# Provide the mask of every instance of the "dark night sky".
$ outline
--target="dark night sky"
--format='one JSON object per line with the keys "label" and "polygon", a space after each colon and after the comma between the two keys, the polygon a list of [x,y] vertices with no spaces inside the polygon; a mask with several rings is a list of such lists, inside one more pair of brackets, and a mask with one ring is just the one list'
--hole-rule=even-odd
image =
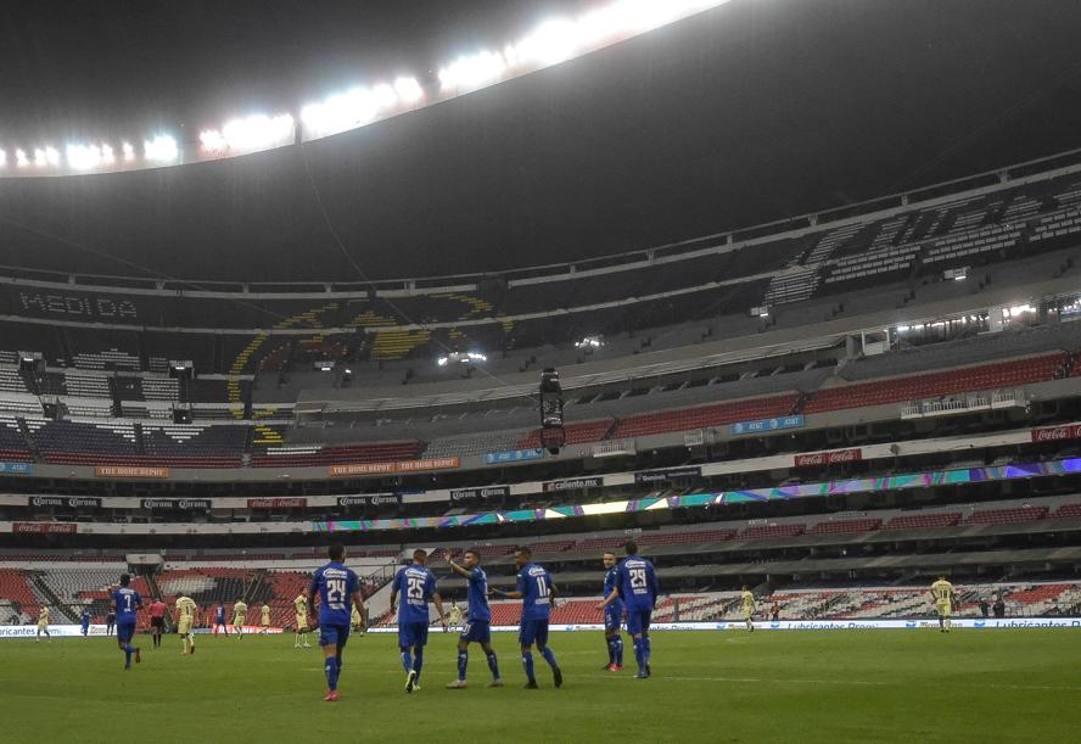
{"label": "dark night sky", "polygon": [[[121,274],[139,267],[176,277],[248,279],[356,279],[325,222],[317,194],[352,257],[371,278],[498,269],[640,248],[855,201],[1081,146],[1081,59],[1076,52],[1081,4],[1059,0],[736,0],[727,6],[564,65],[437,106],[313,144],[229,161],[140,173],[58,179],[0,180],[0,263]],[[417,74],[478,45],[512,40],[553,10],[583,8],[588,2],[482,0],[361,2],[283,1],[49,3],[8,1],[0,5],[0,141],[39,132],[50,140],[139,135],[161,124],[194,138],[199,129],[254,110],[282,110],[340,88],[408,70]]]}

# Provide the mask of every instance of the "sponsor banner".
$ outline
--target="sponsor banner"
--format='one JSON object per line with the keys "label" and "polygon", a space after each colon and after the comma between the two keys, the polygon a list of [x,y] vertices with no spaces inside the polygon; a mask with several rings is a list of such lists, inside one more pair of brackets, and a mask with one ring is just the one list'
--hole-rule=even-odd
{"label": "sponsor banner", "polygon": [[45,317],[87,321],[108,322],[137,320],[139,316],[138,310],[132,299],[115,295],[66,291],[39,291],[31,289],[20,289],[13,299],[19,314],[34,317]]}
{"label": "sponsor banner", "polygon": [[1041,442],[1078,439],[1081,438],[1081,424],[1073,424],[1060,426],[1031,429],[1031,438],[1033,442]]}
{"label": "sponsor banner", "polygon": [[813,453],[799,454],[794,456],[794,467],[822,466],[840,463],[856,462],[862,460],[862,449],[858,448]]}
{"label": "sponsor banner", "polygon": [[451,457],[392,462],[361,463],[334,465],[328,467],[328,475],[334,476],[379,475],[454,469],[460,467],[460,457]]}
{"label": "sponsor banner", "polygon": [[[245,635],[254,635],[264,633],[264,629],[267,634],[274,635],[285,633],[285,630],[281,627],[271,626],[265,629],[261,626],[257,625],[243,625],[243,630]],[[192,629],[193,634],[208,635],[213,634],[213,627],[201,627]],[[228,624],[229,634],[232,638],[234,625]],[[218,634],[224,636],[224,632],[219,630]]]}
{"label": "sponsor banner", "polygon": [[16,462],[0,462],[0,473],[5,474],[15,474],[28,475],[33,473],[33,467],[32,463]]}
{"label": "sponsor banner", "polygon": [[[37,628],[36,624],[10,626],[6,625],[0,625],[0,639],[9,638],[36,638]],[[53,637],[82,637],[81,625],[64,624],[48,625],[49,634]],[[103,637],[107,635],[105,625],[91,624],[88,628],[88,637]]]}
{"label": "sponsor banner", "polygon": [[603,486],[604,482],[604,478],[600,476],[571,478],[542,482],[542,492],[549,492],[587,489],[590,488],[599,488]]}
{"label": "sponsor banner", "polygon": [[786,416],[759,420],[734,423],[729,426],[729,433],[734,436],[804,427],[805,423],[803,414]]}
{"label": "sponsor banner", "polygon": [[404,504],[421,503],[450,502],[450,497],[448,490],[422,491],[400,491],[396,495]]}
{"label": "sponsor banner", "polygon": [[166,467],[128,466],[97,466],[95,469],[96,476],[106,478],[136,478],[159,479],[168,479],[170,476],[170,469]]}
{"label": "sponsor banner", "polygon": [[103,505],[103,498],[97,497],[42,496],[29,496],[28,505],[34,507],[46,507],[68,509],[74,509],[87,508],[100,509]]}
{"label": "sponsor banner", "polygon": [[452,489],[450,492],[450,501],[459,501],[471,499],[485,499],[504,498],[510,496],[510,487],[505,485],[469,488]]}
{"label": "sponsor banner", "polygon": [[[938,620],[814,620],[800,621],[783,620],[779,621],[757,621],[753,623],[756,630],[889,630],[924,629],[938,631]],[[952,618],[952,628],[957,629],[1033,629],[1038,628],[1081,629],[1081,618],[1008,618],[998,619]],[[717,621],[707,622],[651,623],[650,631],[727,631],[748,632],[744,621]],[[553,631],[567,632],[604,630],[604,624],[554,624],[548,627]],[[397,626],[384,626],[369,629],[374,633],[397,633]],[[515,626],[492,626],[490,630],[500,632],[518,632],[521,628]]]}
{"label": "sponsor banner", "polygon": [[676,479],[701,478],[701,467],[697,466],[687,467],[673,468],[661,470],[643,471],[634,473],[634,483],[641,485],[647,485],[661,483],[666,483]]}
{"label": "sponsor banner", "polygon": [[168,510],[191,511],[210,511],[212,507],[211,499],[186,499],[164,498],[148,498],[140,500],[141,508],[147,510]]}
{"label": "sponsor banner", "polygon": [[298,508],[306,508],[308,500],[304,497],[281,497],[279,498],[259,498],[247,499],[247,508],[252,509],[275,509]]}
{"label": "sponsor banner", "polygon": [[362,495],[339,496],[337,499],[337,506],[345,508],[390,505],[398,505],[400,502],[398,494],[366,494]]}
{"label": "sponsor banner", "polygon": [[545,450],[542,448],[527,449],[497,452],[489,452],[484,455],[484,460],[486,464],[496,464],[509,463],[542,459],[545,455]]}
{"label": "sponsor banner", "polygon": [[78,526],[74,523],[46,522],[14,522],[12,526],[12,533],[19,533],[56,534],[75,534]]}

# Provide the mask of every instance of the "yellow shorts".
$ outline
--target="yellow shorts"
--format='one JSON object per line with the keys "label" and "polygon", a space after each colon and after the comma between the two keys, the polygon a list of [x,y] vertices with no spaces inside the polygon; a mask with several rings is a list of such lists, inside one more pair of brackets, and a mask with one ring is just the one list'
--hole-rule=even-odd
{"label": "yellow shorts", "polygon": [[295,619],[295,626],[299,632],[306,632],[308,629],[308,625],[306,616],[297,616]]}
{"label": "yellow shorts", "polygon": [[177,633],[180,635],[188,635],[191,631],[192,625],[192,621],[189,619],[182,619],[178,621]]}
{"label": "yellow shorts", "polygon": [[743,609],[743,615],[745,620],[749,620],[752,619],[753,615],[753,610],[748,609],[744,608],[746,609]]}
{"label": "yellow shorts", "polygon": [[41,621],[37,623],[38,630],[39,629],[44,629],[48,627],[49,623],[46,621]]}
{"label": "yellow shorts", "polygon": [[951,604],[947,602],[948,603],[937,603],[936,608],[937,612],[940,617],[950,617],[952,612],[952,608]]}
{"label": "yellow shorts", "polygon": [[246,618],[245,616],[236,616],[233,621],[233,626],[242,626],[246,624],[245,622]]}

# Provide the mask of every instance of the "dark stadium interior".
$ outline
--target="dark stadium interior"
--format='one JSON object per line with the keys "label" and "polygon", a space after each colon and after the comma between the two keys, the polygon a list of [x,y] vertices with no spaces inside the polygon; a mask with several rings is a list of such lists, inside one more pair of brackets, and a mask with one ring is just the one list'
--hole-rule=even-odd
{"label": "dark stadium interior", "polygon": [[[455,568],[471,552],[485,565],[493,631],[531,622],[513,592],[523,545],[558,586],[559,601],[546,610],[554,630],[611,631],[601,556],[634,541],[661,584],[650,611],[657,630],[726,631],[701,657],[724,659],[703,678],[658,664],[658,682],[694,685],[727,702],[721,683],[767,689],[737,662],[755,630],[923,629],[1025,634],[1053,648],[1059,628],[1081,626],[1081,234],[1081,4],[1053,1],[672,0],[671,9],[632,0],[198,3],[19,4],[0,7],[0,638],[76,635],[82,616],[103,636],[121,572],[146,599],[195,600],[194,632],[209,633],[216,604],[268,606],[267,632],[302,635],[297,603],[334,542],[346,545],[373,637],[399,627],[391,596],[400,567],[422,549],[444,598],[467,606],[467,635],[480,580]],[[882,707],[883,727],[821,728],[830,741],[929,740],[908,709]],[[855,710],[860,693],[895,691],[884,667],[865,679],[839,664],[801,682],[835,688]],[[1021,689],[983,681],[998,673],[973,644],[950,685],[1000,699]],[[524,63],[538,23],[560,12],[584,38]],[[1024,690],[1063,700],[1078,689],[1075,674],[1019,681]],[[636,646],[638,677],[650,677],[648,642],[629,630]],[[642,739],[702,741],[676,727]],[[954,584],[947,599],[927,589],[942,576]],[[596,19],[625,24],[594,38]],[[552,741],[586,739],[556,725]],[[793,688],[768,699],[811,700]],[[758,729],[739,740],[784,740]]]}

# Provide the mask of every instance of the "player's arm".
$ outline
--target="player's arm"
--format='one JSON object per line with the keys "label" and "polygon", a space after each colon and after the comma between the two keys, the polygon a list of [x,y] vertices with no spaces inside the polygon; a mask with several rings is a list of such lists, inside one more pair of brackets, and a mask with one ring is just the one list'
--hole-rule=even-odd
{"label": "player's arm", "polygon": [[390,610],[391,614],[395,613],[397,609],[397,599],[399,592],[400,578],[401,574],[399,573],[395,578],[392,588],[390,603]]}
{"label": "player's arm", "polygon": [[307,609],[309,616],[315,617],[315,599],[318,589],[318,579],[314,577],[309,588],[307,603]]}
{"label": "player's arm", "polygon": [[516,589],[509,592],[492,587],[489,593],[508,599],[520,599],[524,598],[525,578],[521,573],[516,576]]}
{"label": "player's arm", "polygon": [[619,596],[619,590],[618,586],[613,588],[610,594],[598,605],[597,605],[596,609],[602,609],[602,610],[614,602]]}
{"label": "player's arm", "polygon": [[558,590],[556,585],[549,575],[548,578],[548,583],[550,606],[553,609],[557,607],[557,602]]}
{"label": "player's arm", "polygon": [[431,598],[434,604],[442,626],[445,628],[448,626],[447,618],[445,613],[441,596],[438,592],[433,592]]}
{"label": "player's arm", "polygon": [[446,551],[445,558],[451,570],[460,576],[467,579],[471,578],[471,571],[457,564],[451,557],[450,551]]}
{"label": "player's arm", "polygon": [[653,600],[653,606],[656,610],[656,604],[660,596],[659,583],[657,577],[655,568],[650,564],[649,567],[649,576],[650,584]]}

